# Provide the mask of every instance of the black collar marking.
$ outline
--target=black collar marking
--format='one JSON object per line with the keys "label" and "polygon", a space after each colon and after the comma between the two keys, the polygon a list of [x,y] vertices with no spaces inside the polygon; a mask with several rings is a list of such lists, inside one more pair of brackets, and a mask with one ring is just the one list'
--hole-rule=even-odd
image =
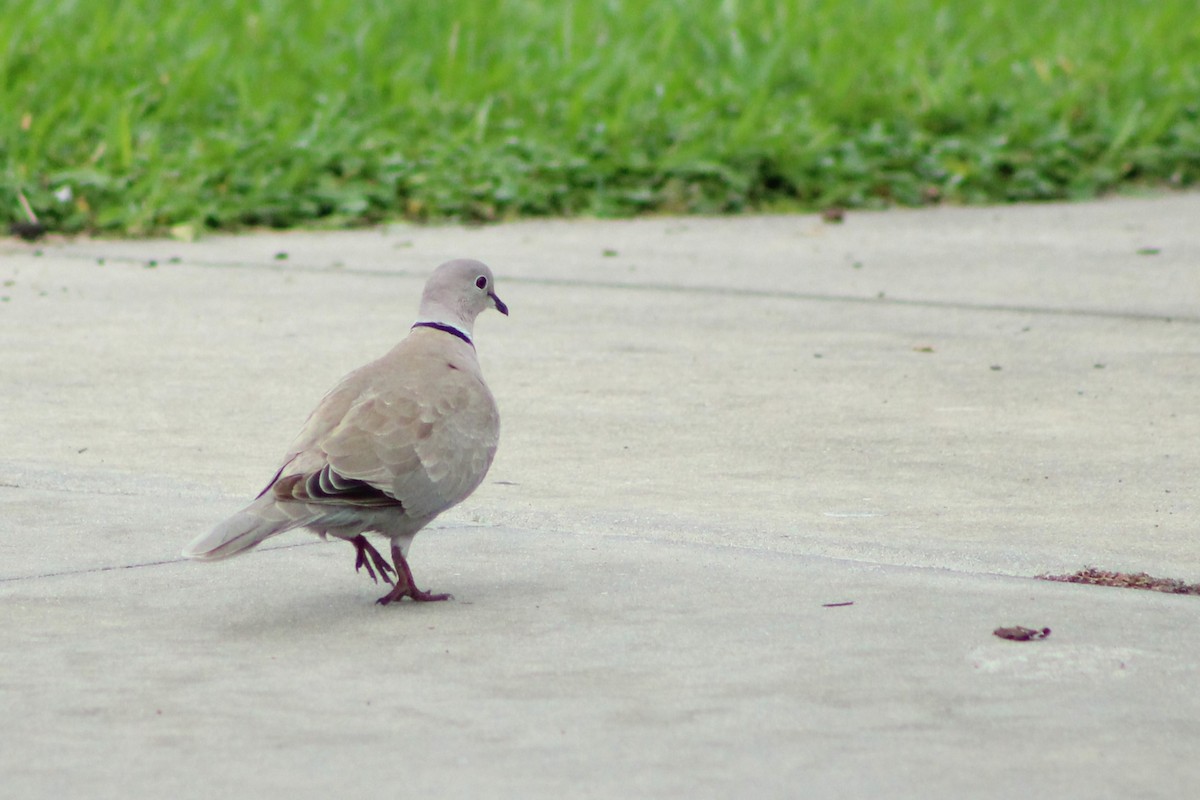
{"label": "black collar marking", "polygon": [[435,322],[418,322],[413,325],[412,328],[425,327],[432,328],[452,335],[460,339],[473,348],[473,343],[470,337],[462,331],[449,325]]}

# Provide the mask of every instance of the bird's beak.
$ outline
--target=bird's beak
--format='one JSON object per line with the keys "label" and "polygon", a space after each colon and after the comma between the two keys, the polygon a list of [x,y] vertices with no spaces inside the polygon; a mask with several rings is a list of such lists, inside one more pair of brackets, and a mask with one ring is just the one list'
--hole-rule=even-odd
{"label": "bird's beak", "polygon": [[507,305],[493,292],[489,292],[488,296],[493,302],[496,309],[506,317],[509,313]]}

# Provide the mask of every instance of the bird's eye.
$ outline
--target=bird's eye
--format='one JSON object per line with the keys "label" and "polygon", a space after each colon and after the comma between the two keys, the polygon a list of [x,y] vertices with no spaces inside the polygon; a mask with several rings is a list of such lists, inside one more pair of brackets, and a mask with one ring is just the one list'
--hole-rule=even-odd
{"label": "bird's eye", "polygon": [[486,276],[479,276],[475,282],[475,285],[480,289],[486,289],[488,282]]}

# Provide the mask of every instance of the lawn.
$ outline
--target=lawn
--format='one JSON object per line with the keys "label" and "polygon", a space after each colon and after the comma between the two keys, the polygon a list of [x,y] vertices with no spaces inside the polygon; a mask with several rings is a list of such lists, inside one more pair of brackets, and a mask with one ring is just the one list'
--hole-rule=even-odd
{"label": "lawn", "polygon": [[1190,186],[1200,181],[1200,15],[1194,0],[1033,0],[653,1],[443,0],[275,1],[203,0],[0,0],[0,220],[23,220],[20,193],[51,229],[134,235],[254,226],[351,225],[396,218],[489,220],[534,215],[687,213],[1083,198],[1131,186]]}

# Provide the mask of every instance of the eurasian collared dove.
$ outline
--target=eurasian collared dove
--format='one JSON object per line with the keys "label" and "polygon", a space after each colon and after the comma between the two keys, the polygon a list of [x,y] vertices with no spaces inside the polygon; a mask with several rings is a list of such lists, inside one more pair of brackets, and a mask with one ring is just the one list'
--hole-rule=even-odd
{"label": "eurasian collared dove", "polygon": [[[394,589],[377,601],[385,605],[406,596],[416,601],[439,601],[451,597],[417,589],[405,556],[416,533],[442,512],[464,500],[480,485],[492,462],[498,444],[499,418],[495,401],[483,379],[471,337],[476,316],[489,307],[508,315],[507,306],[495,295],[492,271],[481,262],[463,259],[444,263],[427,279],[417,320],[407,337],[383,357],[347,375],[314,409],[276,474],[254,502],[184,548],[184,557],[215,561],[250,549],[269,537],[299,527],[350,541],[357,550],[356,570],[364,568],[377,583],[375,569],[389,585],[396,574]],[[389,538],[395,568],[366,540],[365,532],[378,532]]]}

